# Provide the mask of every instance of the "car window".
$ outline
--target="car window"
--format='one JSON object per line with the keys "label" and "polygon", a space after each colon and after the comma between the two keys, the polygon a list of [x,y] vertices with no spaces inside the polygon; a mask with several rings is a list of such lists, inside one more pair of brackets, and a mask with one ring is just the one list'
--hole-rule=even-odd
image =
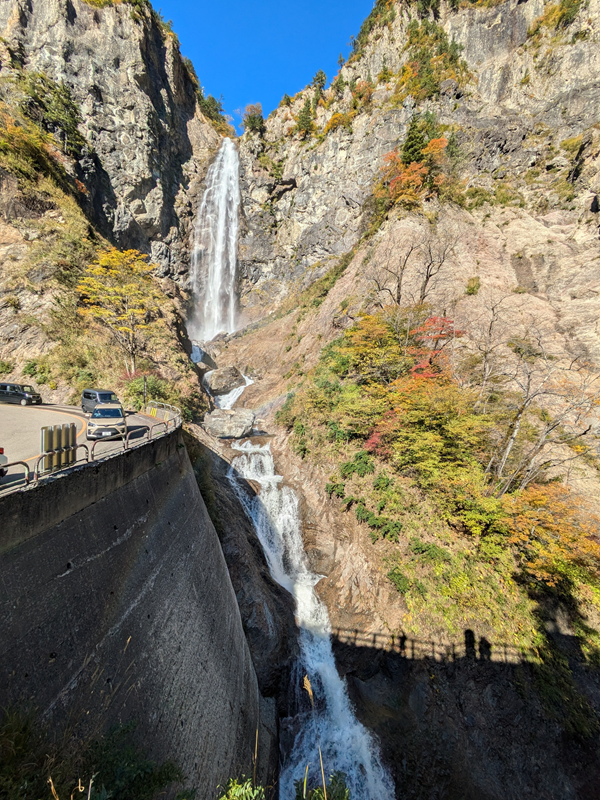
{"label": "car window", "polygon": [[0,384],[0,391],[6,391],[8,388],[9,387],[5,384]]}
{"label": "car window", "polygon": [[104,403],[109,403],[118,402],[118,397],[113,393],[100,393],[98,396],[99,402]]}
{"label": "car window", "polygon": [[83,392],[83,397],[86,399],[92,399],[93,397],[93,395],[89,392]]}
{"label": "car window", "polygon": [[23,385],[22,384],[21,389],[23,392],[31,393],[35,393],[35,391],[33,387],[28,385]]}
{"label": "car window", "polygon": [[109,409],[100,407],[96,407],[92,414],[92,418],[114,418],[118,417],[122,419],[123,415],[122,409],[119,408],[115,409]]}

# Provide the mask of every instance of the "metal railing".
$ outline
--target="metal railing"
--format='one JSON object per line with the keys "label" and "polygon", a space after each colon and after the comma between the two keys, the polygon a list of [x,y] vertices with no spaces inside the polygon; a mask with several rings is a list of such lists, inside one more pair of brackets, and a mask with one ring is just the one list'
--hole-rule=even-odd
{"label": "metal railing", "polygon": [[14,461],[16,462],[11,462],[5,465],[2,465],[0,469],[5,473],[4,477],[6,477],[6,474],[11,467],[18,466],[25,466],[25,473],[22,479],[26,480],[25,481],[25,485],[29,484],[31,480],[31,474],[29,469],[29,465],[24,461]]}
{"label": "metal railing", "polygon": [[[76,444],[50,450],[39,455],[32,471],[26,461],[17,461],[0,466],[0,470],[8,470],[12,467],[19,466],[25,467],[24,475],[20,477],[17,485],[10,484],[3,487],[0,482],[0,495],[5,495],[23,488],[22,482],[27,486],[31,483],[36,483],[42,479],[62,473],[82,463],[86,464],[103,461],[120,453],[140,446],[152,440],[164,436],[182,425],[182,415],[180,409],[169,404],[151,401],[141,413],[155,418],[160,414],[166,417],[153,424],[136,427],[118,440],[117,448],[100,454],[95,454],[95,449],[99,442],[107,443],[107,439],[98,439],[90,446],[86,444]],[[85,451],[85,458],[77,458],[77,452],[81,449]],[[131,442],[131,436],[139,436],[139,441]],[[43,461],[45,466],[39,469]],[[56,459],[57,464],[51,463]]]}

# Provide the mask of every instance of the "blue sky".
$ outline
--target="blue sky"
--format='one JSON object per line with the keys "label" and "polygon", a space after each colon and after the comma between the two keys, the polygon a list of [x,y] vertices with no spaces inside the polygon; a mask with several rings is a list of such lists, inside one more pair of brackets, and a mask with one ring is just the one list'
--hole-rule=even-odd
{"label": "blue sky", "polygon": [[372,9],[373,0],[302,0],[294,2],[283,0],[230,0],[226,2],[198,0],[153,0],[153,4],[166,20],[170,19],[180,40],[182,53],[193,61],[197,74],[207,94],[223,95],[224,108],[238,126],[240,119],[234,112],[250,103],[261,102],[266,116],[277,105],[285,92],[292,95],[309,83],[318,69],[324,69],[329,79],[336,73],[339,54],[348,55],[350,37],[357,34],[362,22]]}

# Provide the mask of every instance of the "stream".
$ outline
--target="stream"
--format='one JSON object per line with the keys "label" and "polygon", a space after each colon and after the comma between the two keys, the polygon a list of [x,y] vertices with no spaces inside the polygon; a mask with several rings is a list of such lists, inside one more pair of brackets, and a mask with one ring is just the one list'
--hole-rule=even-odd
{"label": "stream", "polygon": [[[290,800],[295,797],[294,783],[303,779],[308,764],[309,787],[321,785],[321,754],[326,780],[335,771],[344,772],[352,800],[387,800],[395,797],[392,779],[382,765],[378,746],[374,738],[356,718],[351,707],[345,683],[337,672],[331,644],[331,629],[327,609],[317,596],[314,587],[322,577],[310,572],[302,539],[298,497],[291,488],[282,484],[282,477],[276,474],[269,443],[261,446],[247,441],[231,447],[240,453],[233,460],[228,477],[233,489],[255,527],[274,579],[292,594],[296,602],[296,619],[299,630],[300,654],[295,671],[298,706],[302,709],[293,721],[293,729],[297,730],[293,748],[282,768],[280,779],[280,800]],[[250,497],[240,485],[238,476],[260,484],[260,495]],[[313,710],[303,684],[305,674],[309,678],[315,698]]]}

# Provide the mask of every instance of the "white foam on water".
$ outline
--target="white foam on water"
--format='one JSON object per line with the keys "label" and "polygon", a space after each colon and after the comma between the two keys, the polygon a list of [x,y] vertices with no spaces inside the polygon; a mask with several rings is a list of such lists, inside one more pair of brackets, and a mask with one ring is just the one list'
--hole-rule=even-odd
{"label": "white foam on water", "polygon": [[[309,570],[302,539],[298,497],[291,488],[282,484],[282,477],[277,475],[269,445],[255,445],[248,441],[231,447],[241,453],[233,461],[228,475],[231,485],[255,528],[262,545],[273,578],[294,595],[301,653],[296,670],[299,682],[307,674],[315,696],[315,710],[298,714],[299,729],[291,752],[280,774],[280,800],[291,800],[295,797],[294,782],[303,779],[308,764],[310,785],[319,785],[321,780],[319,746],[321,750],[326,777],[338,770],[344,772],[352,800],[392,800],[395,796],[394,783],[382,764],[377,741],[355,717],[347,693],[346,685],[337,672],[330,639],[331,629],[327,609],[319,599],[314,588],[320,577]],[[241,487],[238,476],[260,484],[260,495],[251,497]]]}

